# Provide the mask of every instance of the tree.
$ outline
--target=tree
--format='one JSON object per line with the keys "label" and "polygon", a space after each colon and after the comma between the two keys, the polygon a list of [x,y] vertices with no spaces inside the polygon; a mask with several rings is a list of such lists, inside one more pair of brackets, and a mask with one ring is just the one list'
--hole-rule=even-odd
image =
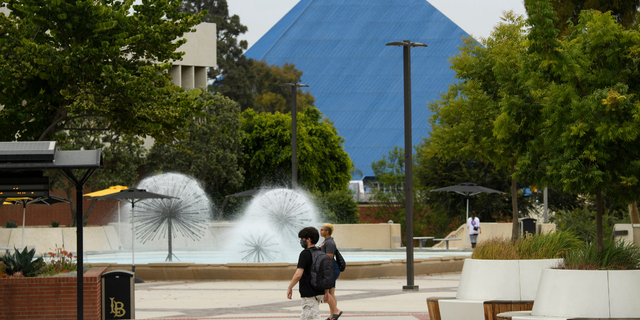
{"label": "tree", "polygon": [[247,32],[248,28],[240,23],[240,17],[236,15],[229,16],[227,0],[185,0],[178,9],[183,12],[198,13],[208,12],[202,17],[202,21],[216,23],[217,49],[217,68],[210,70],[209,76],[214,79],[213,90],[222,94],[239,103],[242,109],[252,108],[255,98],[252,89],[252,84],[255,80],[255,74],[252,68],[253,60],[245,58],[244,53],[248,46],[247,40],[238,41],[237,37]]}
{"label": "tree", "polygon": [[156,143],[150,151],[147,160],[147,169],[151,171],[175,171],[190,175],[203,182],[207,193],[219,203],[223,201],[225,195],[230,194],[243,184],[243,170],[241,166],[242,153],[239,104],[219,94],[212,94],[207,92],[201,94],[199,98],[204,106],[204,114],[196,119],[186,130],[188,134],[186,138],[167,143]]}
{"label": "tree", "polygon": [[[115,185],[133,186],[138,178],[138,169],[143,164],[145,152],[141,139],[136,137],[124,136],[112,131],[102,132],[77,130],[58,134],[57,139],[61,142],[56,145],[64,150],[95,149],[101,148],[104,159],[104,167],[94,173],[84,186],[88,190],[100,190]],[[50,182],[53,189],[59,189],[64,191],[67,199],[72,200],[75,195],[75,186],[66,179],[59,170],[47,170],[47,174],[50,178]],[[86,224],[97,201],[93,200],[82,216],[82,223]],[[75,206],[76,202],[70,201],[70,210],[72,226],[76,225],[77,210]],[[76,176],[80,176],[83,170],[73,170]],[[92,125],[88,124],[76,124],[80,127]]]}
{"label": "tree", "polygon": [[[242,163],[245,173],[245,182],[243,188],[247,190],[271,184],[289,184],[291,180],[291,116],[277,112],[273,114],[267,113],[258,113],[248,108],[241,115],[241,127],[244,134],[243,140],[244,152]],[[321,192],[344,189],[348,184],[350,177],[349,173],[353,166],[348,154],[344,151],[343,138],[339,136],[337,131],[316,107],[307,107],[299,114],[297,128],[298,140],[298,176],[299,184],[309,190],[317,190]]]}
{"label": "tree", "polygon": [[199,109],[194,100],[196,92],[185,93],[182,89],[172,84],[169,72],[171,60],[179,60],[182,54],[174,51],[186,40],[174,41],[200,22],[200,16],[177,12],[179,1],[144,1],[139,5],[132,6],[132,2],[95,1],[71,1],[43,2],[39,0],[0,0],[0,6],[6,5],[11,11],[10,16],[0,15],[0,105],[4,106],[0,113],[1,140],[41,140],[56,139],[57,134],[74,131],[116,132],[124,136],[151,136],[157,141],[166,141],[180,132],[190,116]]}
{"label": "tree", "polygon": [[[508,11],[501,23],[492,31],[491,36],[480,44],[470,37],[465,39],[458,55],[451,58],[452,69],[456,71],[457,82],[451,85],[447,92],[429,106],[434,115],[429,120],[432,125],[432,131],[427,144],[422,149],[427,157],[437,157],[444,161],[452,159],[473,159],[479,162],[490,162],[498,169],[509,169],[512,176],[511,183],[512,215],[512,240],[517,239],[519,234],[518,219],[519,215],[517,181],[515,177],[518,152],[522,142],[514,139],[506,139],[494,132],[494,125],[501,114],[502,104],[531,104],[530,97],[518,75],[526,51],[525,30],[526,24],[524,18]],[[527,120],[518,119],[510,123],[502,123],[502,130],[511,130]],[[505,92],[512,93],[510,101],[505,100]]]}
{"label": "tree", "polygon": [[[531,92],[535,92],[541,105],[518,107],[503,107],[502,121],[508,122],[517,117],[525,117],[536,129],[535,139],[530,140],[528,149],[524,152],[519,166],[524,171],[541,172],[544,179],[568,192],[593,196],[596,200],[596,241],[599,249],[603,244],[603,196],[609,194],[630,202],[636,200],[639,191],[638,176],[640,172],[640,151],[637,147],[640,137],[640,102],[637,95],[640,90],[638,68],[638,46],[640,42],[640,33],[635,30],[625,30],[610,13],[602,13],[595,11],[581,11],[578,24],[570,24],[565,38],[557,39],[559,31],[554,25],[555,19],[553,9],[548,0],[538,0],[527,2],[530,26],[528,58],[520,75],[526,79]],[[512,139],[522,138],[521,133],[514,133]]]}
{"label": "tree", "polygon": [[[253,61],[253,69],[256,75],[256,79],[254,87],[255,103],[253,109],[259,112],[268,112],[273,113],[278,112],[285,113],[291,111],[291,99],[290,88],[286,87],[280,87],[280,84],[287,83],[299,83],[303,72],[295,68],[294,63],[286,63],[281,67],[274,65],[269,65],[264,61]],[[302,111],[304,107],[314,105],[315,99],[309,91],[304,92],[299,88],[297,89],[296,102],[297,110]]]}
{"label": "tree", "polygon": [[640,0],[618,0],[614,1],[606,0],[553,0],[551,4],[558,18],[554,25],[557,29],[561,31],[560,35],[565,35],[568,30],[568,20],[574,25],[578,23],[579,16],[582,10],[597,10],[601,12],[606,12],[611,11],[614,17],[616,22],[627,28],[633,25],[636,19],[638,8],[640,5]]}
{"label": "tree", "polygon": [[345,186],[344,188],[325,192],[321,192],[317,191],[312,193],[315,199],[315,203],[322,214],[322,220],[330,223],[349,224],[355,224],[359,223],[358,204],[354,201],[353,196],[349,189]]}

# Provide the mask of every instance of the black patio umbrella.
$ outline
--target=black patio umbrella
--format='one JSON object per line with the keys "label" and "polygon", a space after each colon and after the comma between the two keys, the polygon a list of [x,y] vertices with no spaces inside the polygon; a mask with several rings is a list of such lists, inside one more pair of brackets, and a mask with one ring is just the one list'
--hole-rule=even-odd
{"label": "black patio umbrella", "polygon": [[[467,199],[466,213],[466,217],[465,224],[468,220],[469,214],[469,197],[475,195],[482,193],[500,193],[504,194],[505,192],[500,191],[488,188],[470,182],[467,182],[456,185],[437,189],[429,190],[432,192],[442,191],[443,192],[454,192],[460,194],[465,195]],[[467,246],[467,237],[465,234],[465,249]]]}
{"label": "black patio umbrella", "polygon": [[64,198],[58,196],[51,195],[42,197],[34,198],[27,197],[17,198],[8,198],[4,201],[14,204],[22,204],[23,208],[22,231],[22,248],[24,248],[24,230],[25,226],[26,206],[28,204],[41,204],[50,205],[60,203],[69,203],[70,201]]}
{"label": "black patio umbrella", "polygon": [[132,272],[136,273],[135,272],[135,262],[134,247],[135,243],[134,236],[134,214],[135,204],[146,199],[178,199],[175,197],[149,192],[144,189],[126,189],[110,194],[96,197],[92,197],[87,200],[95,200],[93,199],[102,200],[115,199],[129,201],[132,205],[132,214],[131,218],[132,228]]}

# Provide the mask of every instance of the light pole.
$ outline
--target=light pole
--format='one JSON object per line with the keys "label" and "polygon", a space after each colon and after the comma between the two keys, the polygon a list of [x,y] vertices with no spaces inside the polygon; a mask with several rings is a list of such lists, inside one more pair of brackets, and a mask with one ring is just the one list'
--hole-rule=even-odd
{"label": "light pole", "polygon": [[406,223],[406,249],[407,281],[407,285],[403,287],[403,291],[418,291],[420,286],[414,285],[414,262],[413,239],[413,197],[412,174],[412,133],[411,110],[411,66],[410,51],[411,47],[428,47],[425,44],[404,40],[401,42],[395,42],[387,43],[386,46],[396,46],[403,47],[403,62],[404,84],[404,117],[405,139],[405,201]]}
{"label": "light pole", "polygon": [[297,115],[296,117],[297,111],[296,99],[297,95],[297,88],[302,87],[308,87],[308,85],[295,83],[285,83],[279,85],[282,87],[291,87],[291,109],[292,127],[291,131],[292,151],[291,161],[292,163],[292,189],[297,189]]}

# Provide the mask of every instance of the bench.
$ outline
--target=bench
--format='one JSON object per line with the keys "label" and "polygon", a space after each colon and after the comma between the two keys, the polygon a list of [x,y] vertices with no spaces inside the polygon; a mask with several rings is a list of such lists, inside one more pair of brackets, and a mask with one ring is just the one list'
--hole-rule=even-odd
{"label": "bench", "polygon": [[432,239],[435,241],[445,241],[446,243],[446,250],[449,250],[449,241],[459,241],[463,239],[461,239],[455,238],[457,239],[449,238],[445,238],[443,239]]}
{"label": "bench", "polygon": [[434,239],[434,237],[413,237],[414,240],[418,240],[419,242],[419,248],[422,248],[424,243],[425,248],[427,240]]}

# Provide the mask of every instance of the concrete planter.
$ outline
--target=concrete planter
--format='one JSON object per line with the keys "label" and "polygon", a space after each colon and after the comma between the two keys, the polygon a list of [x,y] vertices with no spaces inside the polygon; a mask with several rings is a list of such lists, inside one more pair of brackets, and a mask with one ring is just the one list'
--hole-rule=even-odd
{"label": "concrete planter", "polygon": [[640,270],[600,270],[596,271],[588,270],[575,270],[547,269],[542,272],[531,316],[522,318],[537,317],[586,318],[640,318],[640,289]]}
{"label": "concrete planter", "polygon": [[497,313],[507,311],[530,310],[536,294],[542,269],[556,267],[563,259],[521,260],[495,260],[465,259],[457,294],[455,299],[443,299],[438,301],[434,299],[428,302],[430,313],[439,314],[442,320],[455,320],[459,319],[472,320],[491,320],[496,318]]}

